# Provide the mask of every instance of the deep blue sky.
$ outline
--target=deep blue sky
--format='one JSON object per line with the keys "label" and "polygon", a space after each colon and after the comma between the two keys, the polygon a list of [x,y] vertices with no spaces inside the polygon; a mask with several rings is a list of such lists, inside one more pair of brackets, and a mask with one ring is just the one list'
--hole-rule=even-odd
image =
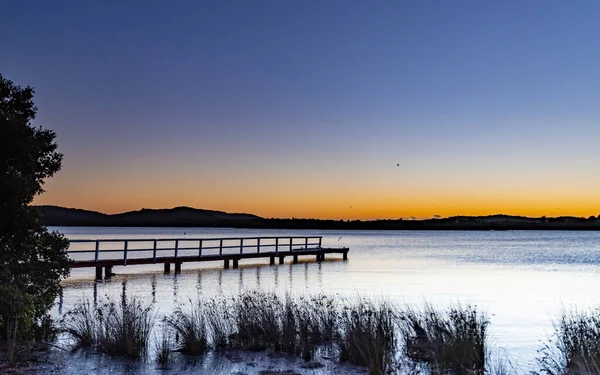
{"label": "deep blue sky", "polygon": [[48,184],[48,192],[39,202],[91,208],[112,212],[138,208],[186,205],[235,211],[250,211],[267,216],[389,217],[503,212],[533,214],[590,214],[600,212],[600,179],[597,175],[600,108],[600,2],[590,1],[273,1],[8,1],[0,4],[0,73],[17,83],[37,87],[38,122],[55,130],[65,158],[63,171]]}

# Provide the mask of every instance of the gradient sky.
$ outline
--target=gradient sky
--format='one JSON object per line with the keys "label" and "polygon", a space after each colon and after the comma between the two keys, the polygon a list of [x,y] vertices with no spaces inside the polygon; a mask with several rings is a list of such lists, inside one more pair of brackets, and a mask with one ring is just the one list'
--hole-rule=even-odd
{"label": "gradient sky", "polygon": [[280,1],[50,1],[4,0],[0,5],[0,72],[18,84],[35,86],[39,112],[35,123],[56,130],[60,150],[65,156],[62,170],[46,184],[47,192],[34,202],[90,209],[111,213],[135,209],[186,206],[256,214],[267,217],[388,218],[484,214],[563,215],[587,216],[600,214],[600,1]]}

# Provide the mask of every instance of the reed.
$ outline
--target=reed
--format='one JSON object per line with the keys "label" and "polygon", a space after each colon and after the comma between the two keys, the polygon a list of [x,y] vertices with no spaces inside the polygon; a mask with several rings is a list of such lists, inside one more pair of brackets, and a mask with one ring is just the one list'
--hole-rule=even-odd
{"label": "reed", "polygon": [[385,374],[393,370],[395,350],[397,346],[395,324],[396,312],[388,303],[375,303],[361,298],[356,304],[344,307],[340,315],[339,328],[337,336],[337,342],[340,349],[340,360],[349,362],[359,366],[367,367],[369,374],[376,375]]}
{"label": "reed", "polygon": [[204,306],[201,302],[194,303],[190,300],[188,306],[177,306],[168,321],[169,325],[176,333],[176,342],[179,346],[178,350],[186,354],[199,355],[206,353],[209,349],[207,325],[207,321]]}
{"label": "reed", "polygon": [[274,293],[246,292],[233,301],[233,321],[235,328],[235,332],[231,337],[231,346],[252,351],[259,351],[271,348],[277,351],[283,347],[281,341],[281,313],[283,310],[281,301]]}
{"label": "reed", "polygon": [[432,373],[469,374],[483,374],[485,370],[487,327],[489,323],[485,315],[477,311],[476,307],[470,306],[464,307],[460,306],[452,307],[447,310],[440,310],[427,305],[421,311],[408,308],[401,314],[399,321],[399,330],[403,340],[404,354],[413,361],[426,364]]}
{"label": "reed", "polygon": [[154,324],[154,316],[149,306],[145,306],[138,300],[134,298],[129,300],[122,300],[119,305],[109,300],[96,308],[92,307],[89,301],[83,302],[67,313],[61,321],[62,329],[74,342],[74,348],[96,348],[102,352],[137,359],[146,356],[151,332]]}
{"label": "reed", "polygon": [[98,321],[96,311],[91,305],[89,299],[76,306],[73,310],[68,311],[63,317],[60,322],[63,332],[67,334],[74,342],[74,348],[89,348],[98,344]]}
{"label": "reed", "polygon": [[174,345],[173,336],[171,331],[167,320],[163,318],[161,336],[155,338],[155,343],[156,361],[162,368],[166,368],[172,358]]}
{"label": "reed", "polygon": [[542,373],[553,375],[575,375],[600,374],[600,309],[587,311],[563,310],[558,321],[555,325],[555,332],[553,336],[540,352],[538,360]]}
{"label": "reed", "polygon": [[99,350],[108,354],[123,356],[134,359],[143,358],[147,354],[150,336],[154,323],[155,317],[151,310],[151,306],[147,306],[135,298],[128,299],[130,300],[123,299],[119,305],[109,301],[97,309],[99,323],[98,338],[98,346]]}

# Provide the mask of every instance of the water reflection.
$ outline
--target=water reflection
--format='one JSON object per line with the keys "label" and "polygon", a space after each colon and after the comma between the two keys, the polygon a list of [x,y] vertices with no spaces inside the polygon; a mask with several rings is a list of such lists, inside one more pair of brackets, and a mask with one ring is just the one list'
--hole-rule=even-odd
{"label": "water reflection", "polygon": [[122,283],[122,292],[121,296],[122,300],[122,306],[125,306],[127,303],[127,295],[126,297],[127,291],[127,280],[124,280]]}
{"label": "water reflection", "polygon": [[97,287],[98,289],[98,284],[97,282],[93,282],[93,305],[95,309],[97,307],[98,299],[98,292]]}
{"label": "water reflection", "polygon": [[156,275],[152,275],[151,278],[151,285],[152,303],[155,304],[156,302]]}
{"label": "water reflection", "polygon": [[238,271],[239,275],[238,280],[238,289],[241,294],[243,291],[243,286],[244,282],[243,277],[243,269],[240,268]]}
{"label": "water reflection", "polygon": [[63,290],[62,286],[59,286],[59,297],[58,310],[59,314],[61,314],[62,316],[63,310],[62,312],[63,306]]}

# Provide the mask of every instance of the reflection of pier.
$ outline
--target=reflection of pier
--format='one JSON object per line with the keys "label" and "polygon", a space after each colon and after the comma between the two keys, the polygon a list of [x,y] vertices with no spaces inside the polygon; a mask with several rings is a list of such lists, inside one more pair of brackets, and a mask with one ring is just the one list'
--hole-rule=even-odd
{"label": "reflection of pier", "polygon": [[111,277],[113,266],[124,266],[152,264],[160,263],[164,264],[164,272],[169,273],[173,263],[176,273],[181,272],[181,264],[188,262],[223,261],[225,270],[231,266],[237,269],[240,259],[269,258],[270,265],[274,265],[277,258],[282,265],[287,257],[292,257],[292,262],[296,265],[299,256],[314,256],[317,262],[324,260],[326,254],[341,254],[346,261],[349,248],[322,248],[322,236],[301,237],[294,236],[290,237],[255,237],[233,238],[205,238],[191,239],[187,238],[169,239],[107,239],[85,240],[70,240],[71,246],[67,252],[73,261],[72,268],[96,267],[96,279],[102,279],[102,268],[104,268],[104,277]]}

